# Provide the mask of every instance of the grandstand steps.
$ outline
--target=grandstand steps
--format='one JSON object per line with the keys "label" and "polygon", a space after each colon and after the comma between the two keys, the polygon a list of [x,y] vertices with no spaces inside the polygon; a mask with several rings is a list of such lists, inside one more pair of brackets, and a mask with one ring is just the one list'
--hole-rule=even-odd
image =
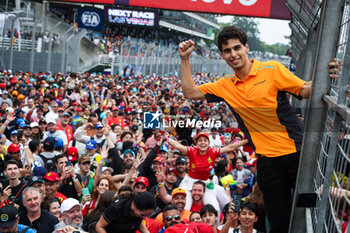
{"label": "grandstand steps", "polygon": [[[51,28],[56,27],[53,33],[57,34],[61,37],[61,41],[66,40],[68,45],[67,54],[68,52],[68,59],[67,63],[74,63],[73,54],[79,54],[79,66],[85,63],[85,61],[90,59],[94,57],[98,57],[101,54],[105,54],[105,52],[84,36],[82,38],[80,42],[80,51],[76,53],[77,47],[77,40],[79,39],[78,34],[84,34],[85,29],[79,31],[79,33],[74,33],[78,35],[68,40],[68,38],[73,34],[70,30],[67,34],[66,32],[73,26],[66,23],[56,16],[49,13],[47,13],[45,25],[48,31]],[[67,71],[79,71],[80,69],[76,67],[72,66],[71,70]],[[91,64],[92,67],[88,68],[90,69],[94,68],[94,64]],[[62,23],[57,26],[58,22]],[[73,29],[77,31],[77,29]]]}

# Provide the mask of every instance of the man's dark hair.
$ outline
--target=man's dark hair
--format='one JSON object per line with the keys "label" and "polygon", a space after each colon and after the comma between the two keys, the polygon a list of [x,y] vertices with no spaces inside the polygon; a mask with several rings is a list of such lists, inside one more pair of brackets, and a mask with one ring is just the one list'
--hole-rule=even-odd
{"label": "man's dark hair", "polygon": [[[204,189],[204,193],[206,189],[206,185],[203,181],[199,180],[195,182],[194,181],[193,185],[198,184],[202,185]],[[193,186],[192,185],[192,187],[193,187]]]}
{"label": "man's dark hair", "polygon": [[218,36],[217,43],[217,45],[221,53],[223,52],[222,49],[222,44],[226,44],[228,39],[237,39],[245,46],[247,43],[247,36],[245,32],[240,28],[238,28],[234,26],[226,26],[228,27],[224,27],[220,32]]}
{"label": "man's dark hair", "polygon": [[121,186],[118,190],[118,197],[122,191],[123,192],[127,191],[131,193],[133,193],[133,189],[129,186]]}
{"label": "man's dark hair", "polygon": [[237,133],[236,133],[233,138],[238,137],[240,137],[243,141],[243,136],[241,134]]}
{"label": "man's dark hair", "polygon": [[60,154],[58,155],[57,155],[55,159],[55,163],[58,163],[58,160],[64,157],[68,158],[66,154]]}
{"label": "man's dark hair", "polygon": [[257,205],[255,203],[247,202],[243,203],[242,203],[240,207],[240,211],[239,215],[244,208],[245,208],[253,212],[254,212],[254,213],[257,217],[258,213],[257,210],[258,212]]}
{"label": "man's dark hair", "polygon": [[133,134],[130,132],[123,132],[120,137],[122,141],[122,139],[127,135],[130,134],[133,139]]}
{"label": "man's dark hair", "polygon": [[156,205],[156,201],[153,194],[149,192],[138,192],[134,194],[134,199],[133,201],[136,208],[141,211],[146,210],[155,209]]}
{"label": "man's dark hair", "polygon": [[216,216],[218,216],[218,213],[216,209],[210,204],[207,204],[203,206],[200,211],[200,216],[203,217],[207,212],[212,213]]}
{"label": "man's dark hair", "polygon": [[171,204],[170,204],[166,206],[165,206],[163,210],[163,220],[165,216],[165,212],[169,211],[170,210],[177,210],[180,214],[180,210],[175,206]]}
{"label": "man's dark hair", "polygon": [[28,145],[30,150],[32,153],[35,152],[35,151],[38,147],[40,145],[40,141],[36,139],[34,139],[30,141]]}
{"label": "man's dark hair", "polygon": [[17,166],[18,168],[19,166],[18,162],[14,159],[9,159],[11,160],[7,160],[4,165],[4,170],[6,170],[8,165],[13,164]]}

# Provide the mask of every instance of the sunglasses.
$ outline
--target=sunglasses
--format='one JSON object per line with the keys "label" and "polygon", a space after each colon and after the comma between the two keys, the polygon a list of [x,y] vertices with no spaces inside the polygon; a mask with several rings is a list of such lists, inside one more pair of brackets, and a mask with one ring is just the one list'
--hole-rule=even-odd
{"label": "sunglasses", "polygon": [[166,221],[172,221],[172,219],[176,220],[180,220],[180,215],[175,215],[173,216],[168,216],[166,217]]}

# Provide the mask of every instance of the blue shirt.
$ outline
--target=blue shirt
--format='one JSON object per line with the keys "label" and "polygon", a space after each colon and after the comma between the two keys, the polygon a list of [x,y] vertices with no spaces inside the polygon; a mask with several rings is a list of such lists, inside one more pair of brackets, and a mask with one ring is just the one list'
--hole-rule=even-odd
{"label": "blue shirt", "polygon": [[[20,233],[24,230],[27,226],[21,224],[17,224],[17,231]],[[36,230],[35,230],[31,228],[30,228],[25,232],[28,233],[37,233]]]}

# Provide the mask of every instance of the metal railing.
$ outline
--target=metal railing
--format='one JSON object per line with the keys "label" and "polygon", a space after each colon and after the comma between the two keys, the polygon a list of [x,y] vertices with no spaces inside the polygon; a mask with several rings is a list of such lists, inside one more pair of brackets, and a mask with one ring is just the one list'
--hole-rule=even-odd
{"label": "metal railing", "polygon": [[[297,182],[295,190],[293,209],[293,215],[291,222],[290,232],[314,232],[318,233],[329,232],[350,232],[350,227],[347,227],[350,214],[350,184],[348,178],[350,174],[350,116],[349,101],[350,59],[350,42],[349,38],[350,26],[350,1],[346,0],[333,1],[329,0],[287,0],[287,4],[292,14],[292,50],[293,58],[297,64],[297,74],[307,80],[313,79],[313,87],[308,106],[304,104],[306,116],[305,132]],[[298,193],[309,193],[312,192],[317,193],[316,208],[305,209],[296,207]],[[331,79],[328,76],[329,69],[328,64],[334,57],[340,58],[342,62],[338,69],[342,68],[338,78]]]}
{"label": "metal railing", "polygon": [[[170,47],[165,47],[157,46],[153,43],[147,43],[143,41],[133,41],[127,40],[122,42],[120,52],[122,54],[104,55],[97,55],[81,63],[79,70],[82,72],[88,71],[97,66],[111,66],[111,74],[123,74],[124,66],[128,66],[133,68],[136,75],[150,75],[154,73],[161,75],[177,75],[180,71],[180,61],[177,50]],[[233,72],[231,68],[227,66],[224,60],[220,59],[215,59],[208,57],[193,55],[191,58],[191,68],[193,73],[199,72],[215,74],[216,75],[222,75]],[[270,53],[250,52],[249,55],[250,59],[257,59],[261,61],[265,61],[273,59],[280,62],[289,68],[291,62],[291,58],[286,56],[278,56]]]}
{"label": "metal railing", "polygon": [[[31,51],[32,47],[32,40],[29,40],[17,38],[18,39],[13,39],[13,49],[19,51]],[[11,45],[11,38],[5,37],[0,37],[0,48],[7,49],[9,49]],[[34,47],[37,48],[38,44],[36,40]]]}

